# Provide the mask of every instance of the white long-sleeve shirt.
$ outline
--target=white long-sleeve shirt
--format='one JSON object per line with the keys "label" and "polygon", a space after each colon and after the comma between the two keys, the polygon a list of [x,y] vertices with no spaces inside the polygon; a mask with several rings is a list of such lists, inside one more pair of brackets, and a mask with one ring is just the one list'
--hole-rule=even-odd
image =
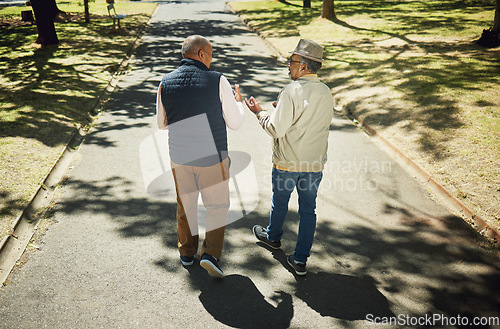
{"label": "white long-sleeve shirt", "polygon": [[[244,115],[244,110],[242,102],[237,102],[234,97],[233,91],[229,82],[225,76],[221,75],[219,86],[219,95],[222,106],[223,116],[227,127],[233,130],[238,130],[243,121]],[[156,110],[157,120],[159,129],[168,129],[168,124],[164,106],[161,97],[161,82],[157,92]]]}

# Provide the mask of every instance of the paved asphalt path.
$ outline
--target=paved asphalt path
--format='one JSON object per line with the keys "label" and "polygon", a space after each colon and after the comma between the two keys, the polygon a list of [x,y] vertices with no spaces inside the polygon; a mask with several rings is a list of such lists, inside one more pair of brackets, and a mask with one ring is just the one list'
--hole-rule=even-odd
{"label": "paved asphalt path", "polygon": [[[162,151],[162,139],[155,126],[154,110],[156,89],[162,76],[177,66],[181,42],[190,34],[204,34],[214,45],[213,68],[223,72],[232,83],[241,83],[243,94],[257,96],[268,109],[282,86],[288,82],[287,71],[261,39],[247,29],[225,6],[222,0],[195,0],[183,2],[162,2],[136,55],[131,72],[123,77],[106,110],[82,147],[61,193],[52,224],[43,238],[39,250],[31,253],[26,263],[10,277],[7,285],[0,290],[0,328],[374,328],[440,327],[441,321],[431,322],[432,317],[446,317],[450,328],[456,328],[475,317],[500,316],[500,261],[475,245],[473,233],[456,217],[436,202],[420,184],[363,133],[343,117],[335,116],[331,127],[328,162],[318,201],[318,227],[306,278],[294,276],[286,264],[286,254],[293,252],[298,216],[295,195],[292,202],[281,251],[271,251],[256,243],[251,231],[253,224],[266,225],[270,202],[271,141],[248,111],[241,130],[229,132],[230,148],[236,158],[232,181],[233,223],[228,226],[221,265],[227,276],[222,280],[212,279],[197,263],[188,269],[180,265],[176,248],[175,204]],[[380,320],[398,319],[398,325],[372,325],[376,316]],[[163,171],[163,177],[155,182],[151,174]],[[235,222],[239,212],[245,216]]]}

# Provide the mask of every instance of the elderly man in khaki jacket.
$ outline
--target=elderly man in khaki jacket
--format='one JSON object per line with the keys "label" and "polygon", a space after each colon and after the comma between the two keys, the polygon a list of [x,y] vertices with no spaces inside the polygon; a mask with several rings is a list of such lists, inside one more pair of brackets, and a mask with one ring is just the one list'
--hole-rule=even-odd
{"label": "elderly man in khaki jacket", "polygon": [[274,139],[273,152],[272,188],[273,190],[269,225],[265,228],[257,224],[252,228],[257,239],[272,248],[279,250],[291,192],[296,188],[298,195],[300,222],[297,242],[294,253],[287,257],[287,261],[297,275],[305,275],[307,262],[313,242],[316,225],[316,200],[323,169],[327,159],[327,152],[329,129],[333,114],[333,99],[329,87],[321,82],[316,74],[322,64],[323,49],[320,45],[310,40],[301,39],[292,54],[288,64],[290,78],[294,80],[282,89],[275,107],[275,111],[270,115],[264,110],[253,96],[244,100],[247,106],[257,117],[262,128]]}

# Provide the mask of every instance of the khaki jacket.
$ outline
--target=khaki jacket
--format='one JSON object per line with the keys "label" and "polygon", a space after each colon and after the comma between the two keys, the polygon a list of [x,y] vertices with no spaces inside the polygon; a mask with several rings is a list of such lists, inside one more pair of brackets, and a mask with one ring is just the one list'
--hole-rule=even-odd
{"label": "khaki jacket", "polygon": [[273,153],[273,164],[278,169],[297,172],[315,172],[323,170],[327,157],[328,139],[330,124],[333,117],[333,98],[329,87],[322,83],[316,75],[307,75],[299,78],[289,84],[281,91],[275,111],[270,115],[263,111],[259,112],[257,116],[260,124],[269,135],[274,138]]}

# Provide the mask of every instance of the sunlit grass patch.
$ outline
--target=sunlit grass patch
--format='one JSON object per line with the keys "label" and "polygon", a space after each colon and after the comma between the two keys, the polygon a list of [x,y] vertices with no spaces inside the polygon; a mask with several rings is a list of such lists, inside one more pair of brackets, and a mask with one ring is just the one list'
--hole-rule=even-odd
{"label": "sunlit grass patch", "polygon": [[0,9],[0,22],[4,23],[0,37],[0,166],[2,174],[0,185],[1,204],[0,239],[7,233],[11,223],[27,200],[35,191],[55,161],[77,127],[85,126],[89,123],[87,114],[112,76],[156,6],[152,3],[132,2],[119,2],[115,4],[118,13],[128,14],[121,24],[122,29],[114,31],[104,2],[90,4],[91,20],[88,24],[84,22],[83,7],[78,0],[58,4],[59,9],[69,14],[63,21],[55,23],[56,31],[60,42],[58,46],[41,47],[34,43],[37,37],[36,26],[20,22],[21,12],[32,7],[8,7]]}

